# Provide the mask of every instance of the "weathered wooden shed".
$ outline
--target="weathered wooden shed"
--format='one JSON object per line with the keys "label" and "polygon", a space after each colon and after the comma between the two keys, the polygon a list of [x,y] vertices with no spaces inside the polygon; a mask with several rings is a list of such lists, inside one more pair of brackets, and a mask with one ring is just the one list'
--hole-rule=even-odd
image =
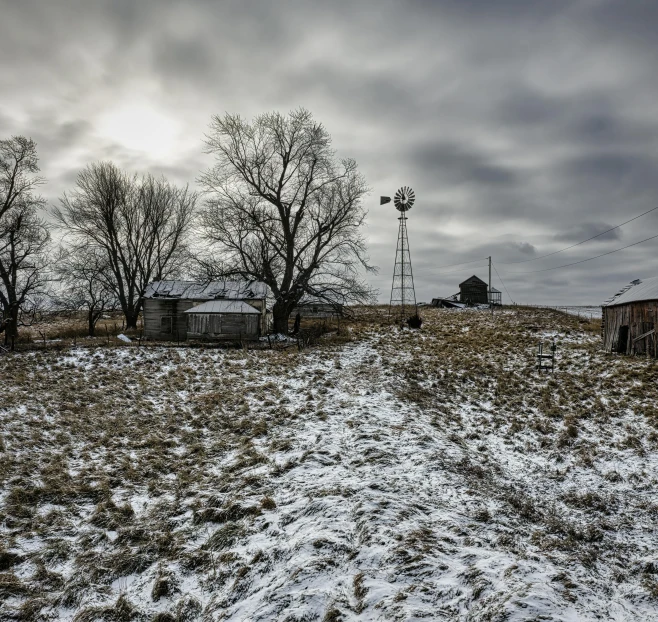
{"label": "weathered wooden shed", "polygon": [[290,317],[294,318],[298,312],[302,318],[315,318],[320,319],[327,318],[342,317],[344,313],[343,305],[337,303],[335,304],[324,302],[307,300],[299,303],[291,312]]}
{"label": "weathered wooden shed", "polygon": [[489,304],[488,293],[488,285],[482,280],[474,275],[458,285],[460,289],[459,300],[460,302],[470,304]]}
{"label": "weathered wooden shed", "polygon": [[259,320],[260,312],[252,306],[241,300],[212,300],[193,307],[184,312],[187,317],[187,339],[223,340],[238,339],[244,340],[257,339],[260,335],[260,324]]}
{"label": "weathered wooden shed", "polygon": [[657,357],[656,342],[656,324],[658,317],[658,277],[643,279],[637,279],[625,287],[602,305],[602,328],[604,347],[607,352],[618,352],[624,354],[645,354],[652,357]]}
{"label": "weathered wooden shed", "polygon": [[[156,281],[148,285],[143,296],[144,336],[151,339],[166,340],[186,340],[188,336],[188,315],[186,311],[209,301],[242,301],[257,311],[259,333],[265,334],[267,327],[267,309],[266,305],[267,287],[264,283],[256,281],[225,281],[221,280],[202,283],[190,281]],[[255,316],[249,310],[246,315]],[[255,321],[251,319],[246,322]]]}

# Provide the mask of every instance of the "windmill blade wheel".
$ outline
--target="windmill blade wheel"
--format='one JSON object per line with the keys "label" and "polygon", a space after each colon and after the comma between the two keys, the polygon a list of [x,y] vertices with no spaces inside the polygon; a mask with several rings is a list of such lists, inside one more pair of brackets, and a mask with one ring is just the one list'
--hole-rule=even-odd
{"label": "windmill blade wheel", "polygon": [[395,195],[394,202],[395,206],[398,211],[403,212],[408,211],[413,205],[415,201],[415,193],[410,187],[406,186],[401,188],[397,191]]}

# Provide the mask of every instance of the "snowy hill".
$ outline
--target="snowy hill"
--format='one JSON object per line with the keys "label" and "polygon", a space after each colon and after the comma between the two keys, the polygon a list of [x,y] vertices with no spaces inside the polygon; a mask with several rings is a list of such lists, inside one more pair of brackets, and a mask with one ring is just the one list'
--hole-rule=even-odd
{"label": "snowy hill", "polygon": [[[597,325],[544,310],[502,311],[496,314],[426,309],[422,331],[399,330],[375,312],[351,323],[348,337],[329,338],[318,348],[250,351],[121,346],[24,353],[0,358],[0,424],[3,430],[0,478],[0,618],[44,615],[63,620],[420,620],[658,620],[657,498],[657,371],[654,362],[600,353]],[[536,342],[557,337],[557,373],[540,377],[534,369]]]}

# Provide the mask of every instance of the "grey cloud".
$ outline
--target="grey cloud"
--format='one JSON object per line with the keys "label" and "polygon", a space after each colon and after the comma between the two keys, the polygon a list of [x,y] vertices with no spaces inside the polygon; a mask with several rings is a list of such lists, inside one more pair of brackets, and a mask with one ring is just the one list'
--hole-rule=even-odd
{"label": "grey cloud", "polygon": [[520,253],[527,255],[533,255],[537,254],[536,248],[532,244],[525,242],[521,242],[516,245],[516,247]]}
{"label": "grey cloud", "polygon": [[614,225],[603,223],[584,223],[577,227],[555,235],[554,239],[559,241],[572,242],[578,242],[596,236],[600,236],[595,239],[601,242],[615,240],[620,240],[622,236],[620,228],[610,230]]}
{"label": "grey cloud", "polygon": [[518,175],[514,170],[497,163],[483,154],[470,149],[465,145],[438,142],[417,147],[411,155],[416,170],[429,177],[439,180],[445,180],[454,183],[468,183],[490,186],[512,186],[518,183]]}
{"label": "grey cloud", "polygon": [[153,68],[161,74],[170,75],[180,81],[194,81],[200,76],[206,76],[212,73],[217,67],[217,60],[214,56],[210,47],[202,39],[188,39],[182,40],[168,36],[157,40],[153,47]]}
{"label": "grey cloud", "polygon": [[[43,192],[53,201],[74,183],[78,170],[90,161],[110,158],[131,171],[163,173],[178,183],[192,183],[209,163],[201,142],[212,113],[236,112],[248,117],[260,112],[306,106],[329,128],[340,156],[355,156],[374,193],[368,198],[370,251],[381,272],[373,280],[386,300],[390,285],[397,231],[397,214],[377,205],[378,194],[391,194],[401,185],[413,185],[418,199],[408,223],[418,299],[455,292],[455,285],[473,272],[483,276],[481,265],[439,269],[445,265],[492,255],[506,284],[517,301],[597,302],[631,279],[658,269],[651,244],[562,271],[526,274],[520,271],[556,266],[641,237],[654,221],[642,221],[559,255],[514,266],[503,264],[547,254],[654,206],[658,190],[658,122],[654,113],[658,87],[653,78],[658,45],[655,35],[657,4],[640,1],[417,0],[404,4],[390,0],[330,3],[210,1],[100,0],[96,2],[23,0],[4,3],[0,25],[0,54],[11,61],[1,66],[0,135],[23,133],[37,139],[44,174],[50,180]],[[118,140],[97,135],[102,114],[138,97],[181,123],[178,149],[166,155],[129,149]]]}

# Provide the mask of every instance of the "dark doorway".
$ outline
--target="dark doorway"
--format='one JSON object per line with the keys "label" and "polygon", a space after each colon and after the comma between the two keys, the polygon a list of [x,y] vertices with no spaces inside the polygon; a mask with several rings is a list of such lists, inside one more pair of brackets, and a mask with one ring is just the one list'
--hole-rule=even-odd
{"label": "dark doorway", "polygon": [[620,326],[617,343],[615,348],[615,352],[626,354],[627,348],[629,332],[629,325]]}

